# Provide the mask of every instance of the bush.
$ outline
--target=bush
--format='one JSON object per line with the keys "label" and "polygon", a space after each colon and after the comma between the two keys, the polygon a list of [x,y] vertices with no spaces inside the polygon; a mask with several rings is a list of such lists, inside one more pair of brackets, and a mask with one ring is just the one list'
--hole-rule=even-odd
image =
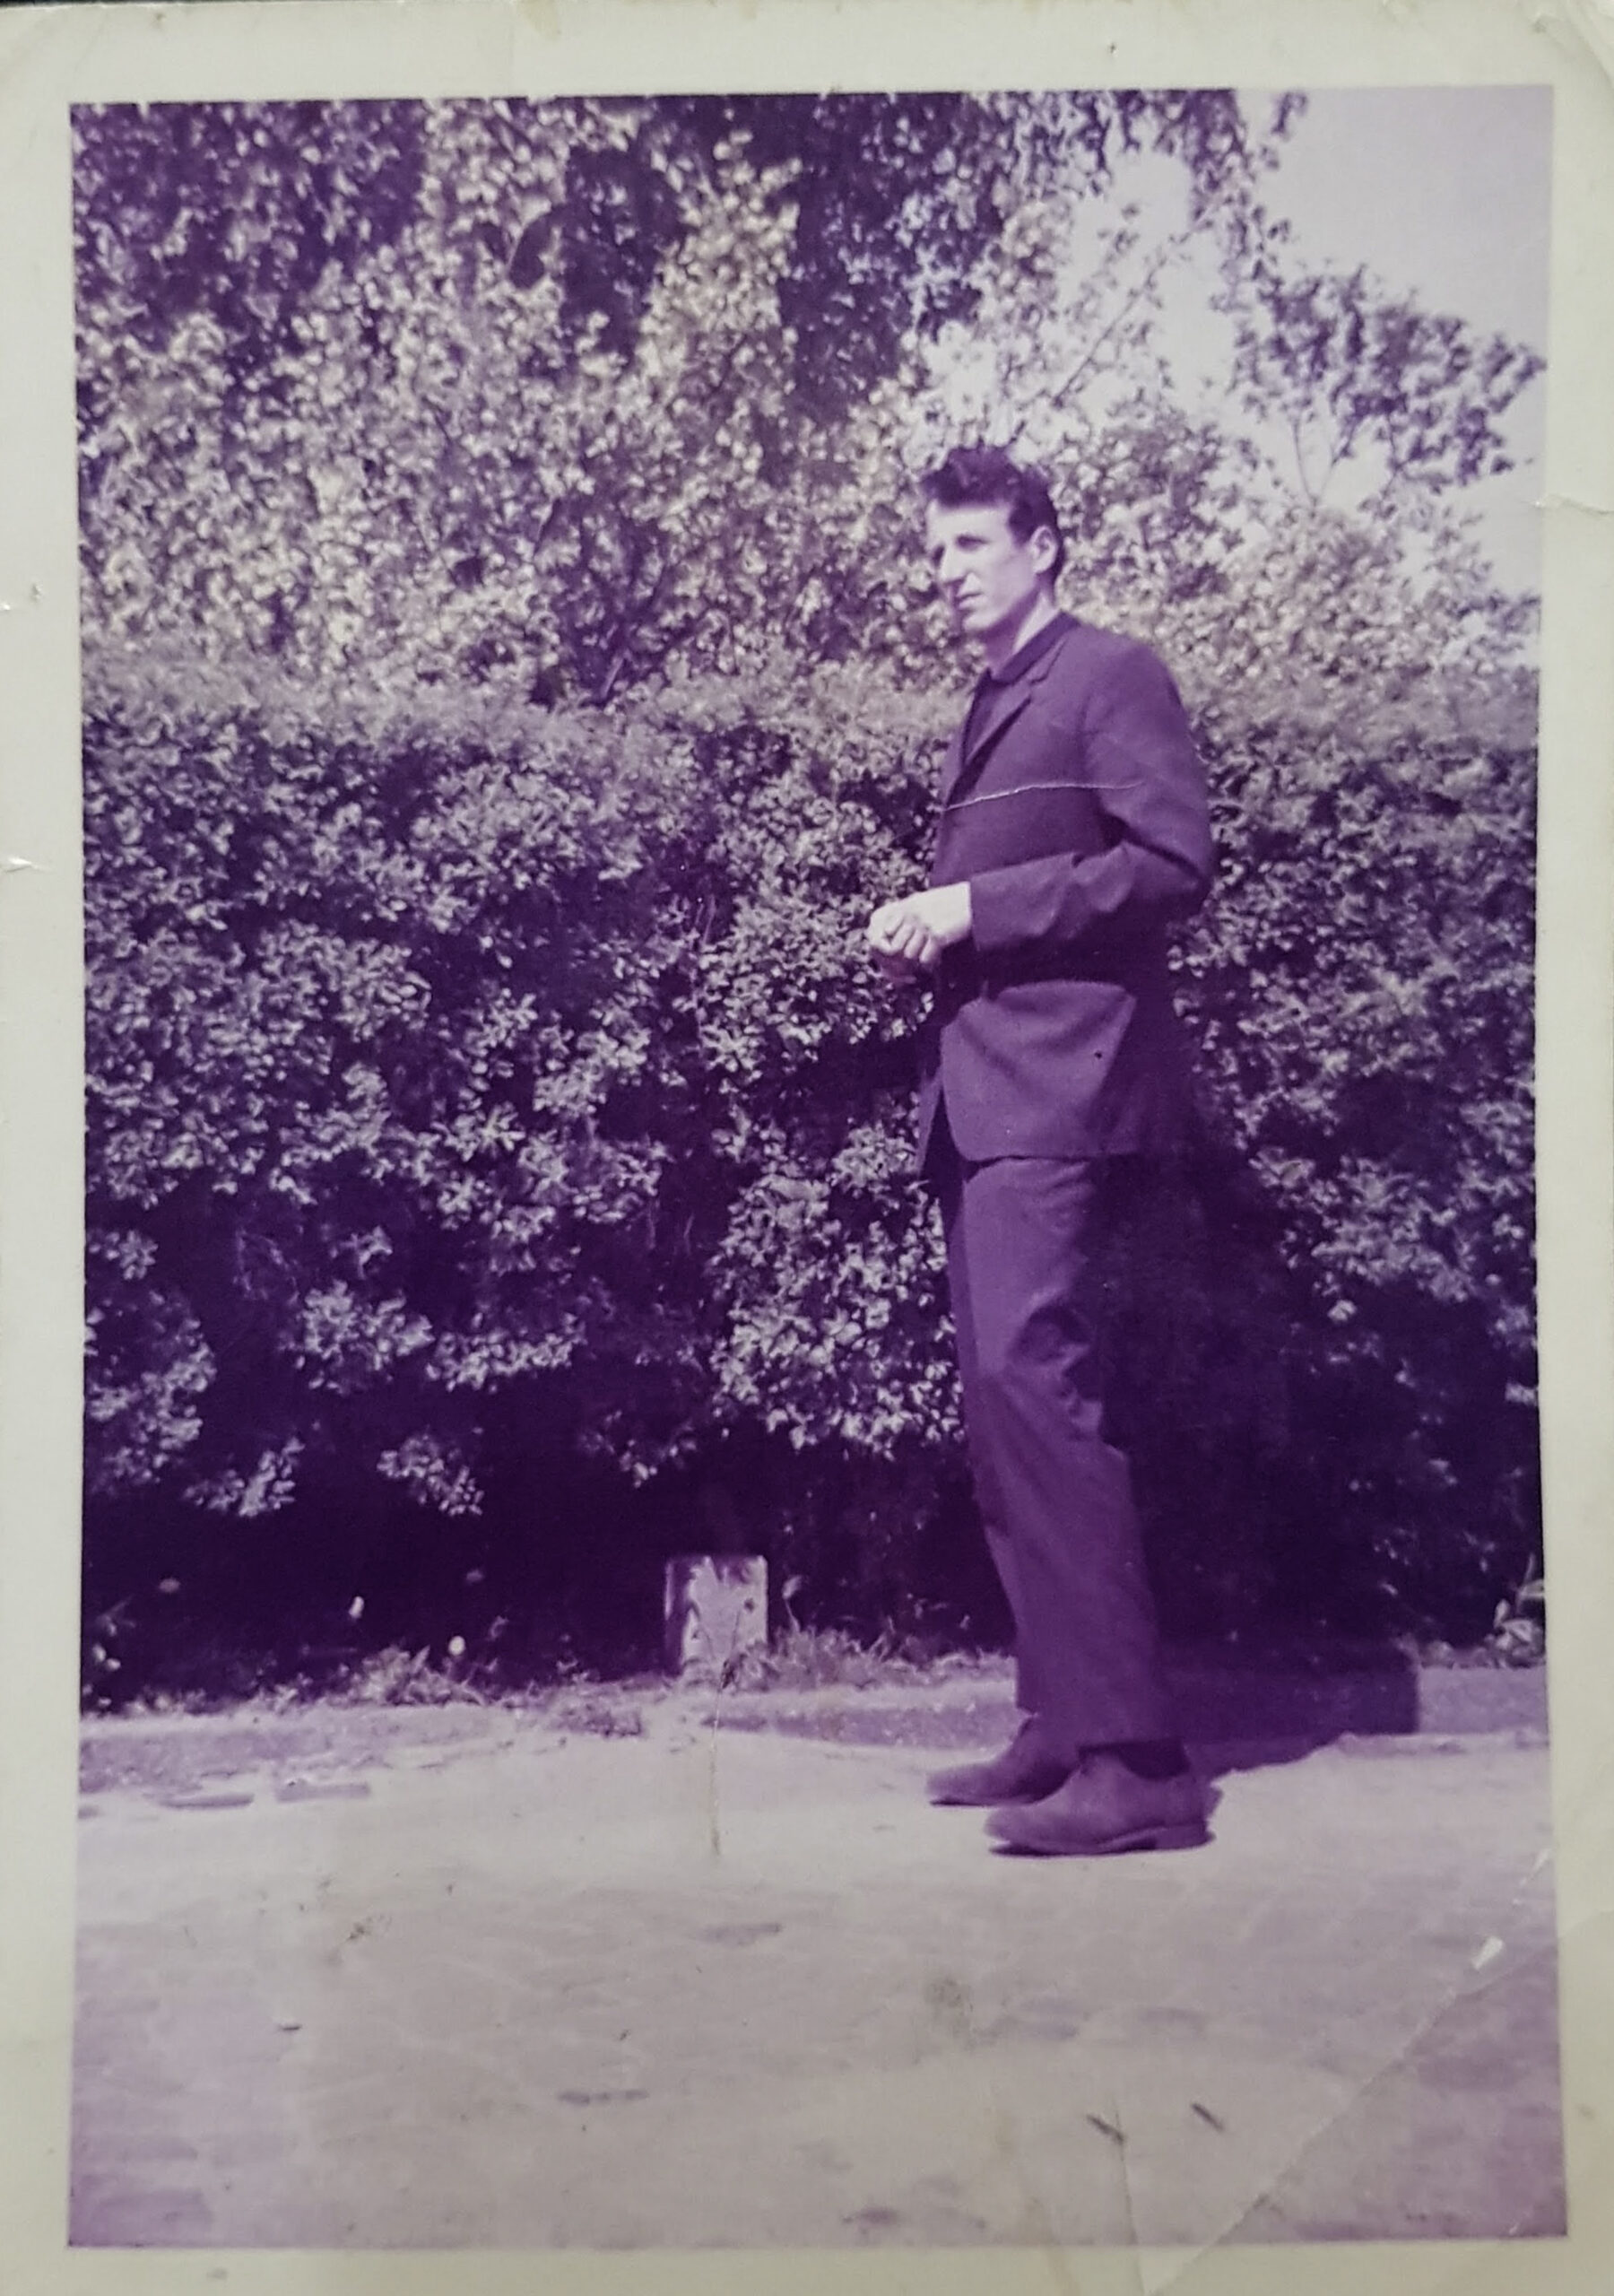
{"label": "bush", "polygon": [[[937,1231],[910,1170],[911,1007],[876,983],[860,945],[863,917],[924,865],[935,744],[952,707],[903,696],[880,671],[762,663],[745,675],[634,690],[609,710],[531,708],[464,684],[311,700],[266,672],[244,680],[145,650],[89,659],[85,756],[90,970],[90,1608],[105,1615],[167,1570],[238,1616],[325,1634],[363,1578],[374,1636],[410,1646],[458,1628],[445,1603],[550,1616],[587,1586],[594,1629],[626,1606],[652,1641],[655,1557],[690,1542],[759,1545],[805,1583],[804,1619],[907,1629],[938,1599],[976,1617],[991,1598],[959,1543],[960,1461]],[[1224,863],[1219,895],[1183,952],[1183,996],[1206,1056],[1203,1152],[1142,1196],[1116,1239],[1118,1422],[1138,1455],[1174,1624],[1228,1624],[1263,1610],[1480,1630],[1535,1546],[1529,1265],[1530,757],[1517,728],[1462,734],[1401,710],[1349,726],[1273,723],[1216,732],[1212,761]]]}

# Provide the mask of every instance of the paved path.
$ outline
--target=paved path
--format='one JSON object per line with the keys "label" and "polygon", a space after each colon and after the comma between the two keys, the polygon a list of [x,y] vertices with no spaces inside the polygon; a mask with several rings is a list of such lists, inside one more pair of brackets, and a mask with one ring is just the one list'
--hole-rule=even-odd
{"label": "paved path", "polygon": [[1193,1853],[1088,1862],[1006,1859],[987,1850],[976,1813],[931,1811],[919,1796],[924,1751],[706,1728],[688,1698],[651,1702],[643,1736],[562,1735],[540,1720],[497,1717],[458,1743],[430,1738],[359,1761],[334,1717],[328,1758],[277,1759],[162,1799],[132,1783],[94,1793],[82,1830],[74,2238],[79,2244],[488,2247],[1202,2242],[1551,2233],[1562,2226],[1546,1752],[1525,1734],[1335,1746],[1222,1775],[1213,1843]]}

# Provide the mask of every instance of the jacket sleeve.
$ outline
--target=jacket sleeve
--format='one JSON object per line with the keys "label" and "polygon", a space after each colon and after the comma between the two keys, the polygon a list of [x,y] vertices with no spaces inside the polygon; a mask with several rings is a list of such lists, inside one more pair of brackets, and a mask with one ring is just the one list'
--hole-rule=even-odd
{"label": "jacket sleeve", "polygon": [[1057,853],[985,871],[970,877],[973,944],[982,954],[1030,952],[1124,936],[1132,927],[1159,925],[1192,913],[1210,890],[1213,858],[1203,769],[1176,688],[1162,664],[1143,647],[1130,649],[1094,684],[1082,715],[1083,778],[1099,803],[1112,842],[1098,854]]}

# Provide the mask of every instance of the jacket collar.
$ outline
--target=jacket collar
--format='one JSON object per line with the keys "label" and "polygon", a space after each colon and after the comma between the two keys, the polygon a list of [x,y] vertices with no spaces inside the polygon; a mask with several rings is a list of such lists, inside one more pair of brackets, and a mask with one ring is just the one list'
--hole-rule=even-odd
{"label": "jacket collar", "polygon": [[950,799],[966,776],[976,771],[986,753],[1023,711],[1051,672],[1065,638],[1077,625],[1074,617],[1061,611],[1022,646],[998,674],[985,673],[978,683],[972,705],[949,748],[942,772],[941,795],[944,802]]}

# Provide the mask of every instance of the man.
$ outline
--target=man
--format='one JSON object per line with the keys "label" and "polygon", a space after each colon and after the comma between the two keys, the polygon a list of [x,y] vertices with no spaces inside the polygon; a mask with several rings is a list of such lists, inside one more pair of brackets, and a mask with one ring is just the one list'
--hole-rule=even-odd
{"label": "man", "polygon": [[1213,865],[1202,771],[1175,685],[1148,648],[1060,612],[1054,594],[1064,549],[1046,484],[996,449],[958,448],[924,482],[929,563],[958,629],[979,648],[985,669],[944,766],[931,886],[875,911],[867,937],[891,977],[932,977],[934,993],[922,1065],[919,1159],[941,1201],[971,1461],[983,1521],[1015,1622],[1020,1733],[998,1758],[933,1777],[932,1800],[992,1808],[987,1831],[1006,1848],[1049,1855],[1189,1846],[1205,1839],[1205,1804],[1172,1718],[1126,1461],[1105,1439],[1095,1341],[1093,1228],[1111,1160],[1166,1153],[1179,1142],[1189,1100],[1188,1066],[1168,996],[1166,933],[1204,898]]}

